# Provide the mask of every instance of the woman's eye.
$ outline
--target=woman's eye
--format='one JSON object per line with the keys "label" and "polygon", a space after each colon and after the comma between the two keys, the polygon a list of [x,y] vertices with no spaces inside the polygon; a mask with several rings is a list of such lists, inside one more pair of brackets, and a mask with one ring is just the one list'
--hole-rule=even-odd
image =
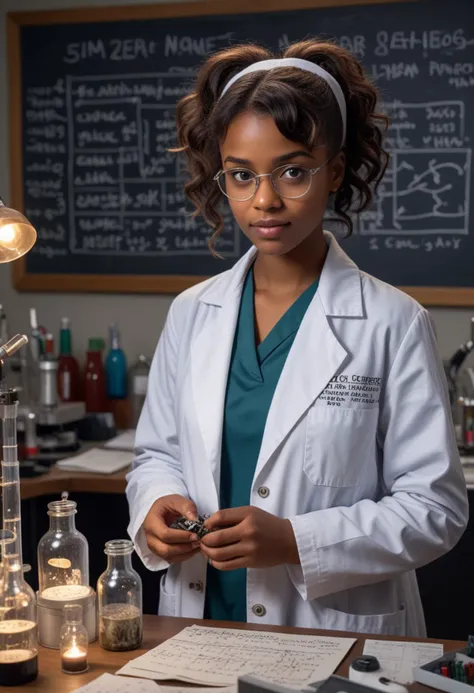
{"label": "woman's eye", "polygon": [[304,173],[303,169],[299,167],[289,167],[282,172],[281,177],[292,180],[296,180],[300,178]]}
{"label": "woman's eye", "polygon": [[242,183],[247,183],[251,181],[253,177],[252,173],[248,172],[250,171],[240,170],[242,171],[233,171],[232,173],[232,177],[235,182]]}

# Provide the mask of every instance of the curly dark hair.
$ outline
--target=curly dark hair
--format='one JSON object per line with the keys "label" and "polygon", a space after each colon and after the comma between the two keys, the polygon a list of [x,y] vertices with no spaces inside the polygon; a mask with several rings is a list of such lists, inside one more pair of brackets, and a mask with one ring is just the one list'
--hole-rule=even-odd
{"label": "curly dark hair", "polygon": [[323,142],[333,156],[341,150],[342,120],[338,104],[327,82],[313,74],[294,67],[284,67],[266,71],[259,71],[243,76],[219,99],[225,85],[237,73],[252,64],[276,57],[288,57],[305,59],[321,66],[339,82],[347,103],[347,132],[343,149],[346,160],[345,174],[341,185],[332,197],[332,208],[339,219],[347,226],[349,236],[352,231],[352,222],[349,212],[361,212],[370,205],[374,192],[384,173],[388,162],[388,154],[382,147],[383,132],[389,123],[387,117],[376,110],[378,93],[374,85],[367,79],[359,62],[346,50],[330,42],[311,39],[291,44],[278,56],[255,44],[236,45],[213,54],[200,68],[194,90],[179,101],[176,112],[178,147],[172,151],[185,153],[189,178],[184,190],[196,209],[194,215],[201,215],[214,231],[209,243],[211,251],[223,227],[223,221],[219,208],[222,197],[214,178],[221,165],[219,144],[233,118],[246,110],[271,115],[281,133],[288,139],[302,144],[309,149]]}

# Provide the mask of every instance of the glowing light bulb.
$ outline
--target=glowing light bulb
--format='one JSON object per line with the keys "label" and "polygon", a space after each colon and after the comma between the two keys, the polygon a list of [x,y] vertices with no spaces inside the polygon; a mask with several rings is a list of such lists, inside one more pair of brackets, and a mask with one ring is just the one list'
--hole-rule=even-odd
{"label": "glowing light bulb", "polygon": [[7,263],[19,258],[29,251],[36,241],[36,232],[34,228],[26,218],[19,212],[5,206],[0,202],[0,263]]}

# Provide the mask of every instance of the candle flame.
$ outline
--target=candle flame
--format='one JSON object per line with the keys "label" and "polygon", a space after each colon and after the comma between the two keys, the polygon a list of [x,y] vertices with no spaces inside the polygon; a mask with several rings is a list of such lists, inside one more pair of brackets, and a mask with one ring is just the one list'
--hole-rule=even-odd
{"label": "candle flame", "polygon": [[73,659],[83,657],[86,655],[86,651],[82,648],[78,647],[75,643],[72,647],[65,651],[63,657],[69,659]]}

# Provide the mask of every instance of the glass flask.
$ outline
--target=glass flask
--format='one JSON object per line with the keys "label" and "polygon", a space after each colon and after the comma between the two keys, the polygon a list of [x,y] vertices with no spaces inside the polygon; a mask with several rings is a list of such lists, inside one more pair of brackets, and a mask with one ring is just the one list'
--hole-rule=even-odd
{"label": "glass flask", "polygon": [[60,631],[60,646],[61,666],[63,673],[74,674],[83,673],[88,670],[88,633],[82,621],[82,606],[75,604],[64,605],[64,622]]}
{"label": "glass flask", "polygon": [[2,420],[2,432],[3,458],[1,462],[2,529],[0,533],[1,565],[0,594],[0,685],[9,686],[24,684],[36,678],[38,669],[38,656],[36,610],[36,602],[34,592],[24,579],[24,569],[22,559],[20,490],[19,467],[17,451],[17,419],[18,399],[16,391],[8,390],[0,393],[0,413]]}
{"label": "glass flask", "polygon": [[69,591],[73,600],[76,591],[74,587],[80,585],[89,586],[89,567],[88,544],[84,535],[77,530],[75,526],[76,502],[69,500],[65,492],[61,500],[48,503],[48,514],[50,518],[50,526],[48,532],[39,540],[38,548],[39,595],[45,598],[62,599],[67,600]]}
{"label": "glass flask", "polygon": [[142,585],[140,575],[132,568],[131,557],[133,550],[133,543],[129,540],[113,540],[106,542],[104,551],[108,558],[107,570],[99,577],[97,585],[99,625],[99,643],[105,650],[122,651],[136,649],[142,644]]}

